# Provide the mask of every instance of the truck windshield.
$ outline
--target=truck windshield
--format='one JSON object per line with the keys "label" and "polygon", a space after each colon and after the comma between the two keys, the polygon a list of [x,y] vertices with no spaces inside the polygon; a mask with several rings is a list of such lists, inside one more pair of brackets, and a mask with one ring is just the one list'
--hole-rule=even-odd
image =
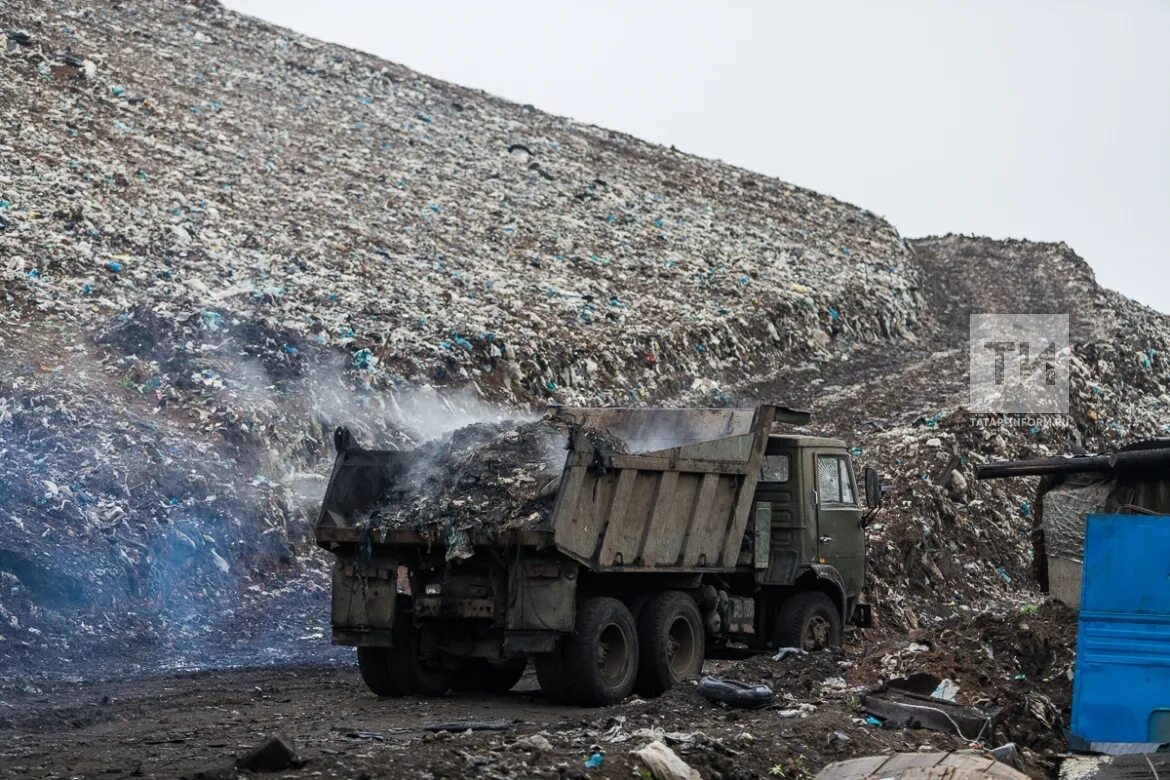
{"label": "truck windshield", "polygon": [[822,503],[848,504],[855,505],[856,503],[852,480],[847,460],[841,456],[817,456],[818,494]]}
{"label": "truck windshield", "polygon": [[789,481],[790,465],[789,456],[786,454],[778,454],[776,455],[767,455],[763,465],[760,479],[764,482],[779,482],[781,483]]}

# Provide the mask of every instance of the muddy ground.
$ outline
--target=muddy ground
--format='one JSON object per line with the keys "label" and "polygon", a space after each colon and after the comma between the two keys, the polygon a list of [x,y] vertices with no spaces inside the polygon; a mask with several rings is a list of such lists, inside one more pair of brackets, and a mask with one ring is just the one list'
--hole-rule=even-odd
{"label": "muddy ground", "polygon": [[[1066,610],[1046,605],[1011,615],[986,615],[949,623],[929,635],[883,641],[855,630],[842,651],[775,661],[768,656],[708,661],[704,672],[769,685],[777,692],[774,706],[761,710],[734,709],[705,700],[690,683],[648,702],[634,697],[617,706],[593,710],[547,703],[530,671],[511,693],[496,695],[450,693],[442,698],[378,699],[365,689],[354,665],[216,671],[145,680],[45,687],[38,693],[11,693],[0,700],[0,777],[236,777],[235,758],[274,733],[289,739],[306,763],[271,776],[304,777],[632,777],[642,766],[630,753],[656,738],[663,740],[706,778],[809,777],[830,761],[885,752],[993,747],[1009,740],[1019,742],[1030,776],[1053,776],[1063,749],[1059,726],[1067,720],[1072,621]],[[861,697],[893,677],[919,671],[950,677],[960,685],[956,702],[1002,710],[1001,722],[977,745],[952,734],[877,726],[861,708]],[[534,733],[549,740],[545,750],[514,745]],[[595,752],[604,756],[600,767],[587,770],[585,763]]]}

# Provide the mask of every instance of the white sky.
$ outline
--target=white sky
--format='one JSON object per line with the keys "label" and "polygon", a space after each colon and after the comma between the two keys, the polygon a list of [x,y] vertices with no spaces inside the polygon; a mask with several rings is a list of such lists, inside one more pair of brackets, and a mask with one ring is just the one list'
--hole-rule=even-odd
{"label": "white sky", "polygon": [[226,0],[227,6],[318,38],[365,50],[429,75],[707,157],[716,158],[841,198],[885,216],[909,237],[950,232],[1067,242],[1092,265],[1101,283],[1170,314],[1170,261],[1163,231],[1170,231],[1170,2],[994,2],[700,2],[696,0],[546,0],[387,2],[363,0]]}

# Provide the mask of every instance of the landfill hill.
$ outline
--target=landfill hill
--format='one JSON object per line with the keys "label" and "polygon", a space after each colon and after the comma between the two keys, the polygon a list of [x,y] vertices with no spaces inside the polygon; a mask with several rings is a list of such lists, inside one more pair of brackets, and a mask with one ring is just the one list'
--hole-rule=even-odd
{"label": "landfill hill", "polygon": [[[217,4],[4,1],[0,6],[0,157],[0,659],[0,686],[48,677],[343,657],[328,649],[326,560],[306,540],[330,463],[333,426],[351,422],[363,443],[407,446],[464,423],[499,419],[489,402],[532,411],[550,400],[574,404],[748,404],[760,398],[813,409],[815,429],[847,438],[861,461],[880,465],[890,487],[888,507],[871,528],[870,582],[884,626],[903,629],[1035,596],[1028,583],[1029,483],[974,484],[977,460],[1089,449],[1167,431],[1167,319],[1097,286],[1087,265],[1066,246],[949,237],[906,242],[890,224],[861,208],[763,176],[516,105],[225,10]],[[1040,429],[980,430],[964,412],[966,316],[970,311],[1054,311],[1074,313],[1074,414]]]}

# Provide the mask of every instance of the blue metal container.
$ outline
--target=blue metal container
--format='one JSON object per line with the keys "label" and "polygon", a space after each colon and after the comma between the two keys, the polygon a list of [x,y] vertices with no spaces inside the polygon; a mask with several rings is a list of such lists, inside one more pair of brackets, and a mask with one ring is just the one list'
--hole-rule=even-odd
{"label": "blue metal container", "polygon": [[1082,594],[1079,618],[1070,743],[1074,749],[1093,749],[1102,752],[1129,752],[1118,744],[1107,750],[1103,743],[1133,743],[1129,749],[1147,749],[1152,744],[1170,742],[1170,516],[1126,515],[1090,515],[1086,521]]}

